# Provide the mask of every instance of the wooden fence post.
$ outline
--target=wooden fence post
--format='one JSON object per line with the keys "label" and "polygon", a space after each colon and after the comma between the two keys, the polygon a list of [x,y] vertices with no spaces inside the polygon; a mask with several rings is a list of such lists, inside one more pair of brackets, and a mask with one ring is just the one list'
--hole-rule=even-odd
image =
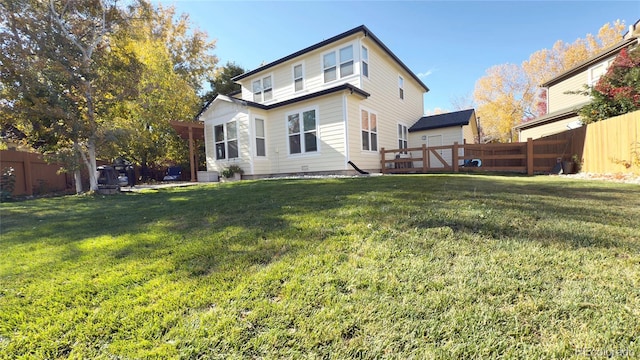
{"label": "wooden fence post", "polygon": [[527,142],[526,154],[527,164],[527,176],[528,174],[530,176],[534,174],[534,154],[533,139],[528,137]]}
{"label": "wooden fence post", "polygon": [[385,154],[385,149],[383,146],[380,151],[381,153],[381,173],[384,174],[385,174],[386,167]]}
{"label": "wooden fence post", "polygon": [[459,147],[458,142],[454,142],[453,146],[452,157],[452,161],[453,171],[454,173],[458,173],[459,172],[458,161],[459,154],[458,153],[458,149]]}
{"label": "wooden fence post", "polygon": [[26,195],[30,196],[33,195],[33,187],[32,168],[30,156],[32,154],[24,152],[26,153],[23,153],[23,161],[25,180],[24,178],[25,186],[25,191]]}
{"label": "wooden fence post", "polygon": [[422,151],[423,173],[427,173],[428,163],[427,153],[426,144],[423,143],[422,146]]}

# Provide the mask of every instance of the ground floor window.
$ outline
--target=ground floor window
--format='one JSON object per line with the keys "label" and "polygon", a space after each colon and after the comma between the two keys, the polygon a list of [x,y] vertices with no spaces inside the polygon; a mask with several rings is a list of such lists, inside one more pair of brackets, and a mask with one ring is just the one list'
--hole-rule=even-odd
{"label": "ground floor window", "polygon": [[216,158],[218,160],[235,158],[239,158],[237,129],[237,121],[231,121],[225,124],[217,125],[214,128],[214,134]]}
{"label": "ground floor window", "polygon": [[401,149],[407,149],[408,147],[408,131],[407,126],[400,124],[398,124],[398,148]]}
{"label": "ground floor window", "polygon": [[362,144],[362,149],[366,151],[377,151],[378,147],[377,138],[378,138],[377,123],[377,115],[374,113],[367,110],[361,109],[361,122]]}
{"label": "ground floor window", "polygon": [[289,150],[289,154],[299,154],[303,153],[316,152],[318,148],[317,133],[317,111],[314,109],[311,110],[303,111],[287,115],[288,140]]}
{"label": "ground floor window", "polygon": [[266,156],[266,140],[264,123],[264,119],[255,118],[255,130],[256,152],[256,156],[262,157]]}

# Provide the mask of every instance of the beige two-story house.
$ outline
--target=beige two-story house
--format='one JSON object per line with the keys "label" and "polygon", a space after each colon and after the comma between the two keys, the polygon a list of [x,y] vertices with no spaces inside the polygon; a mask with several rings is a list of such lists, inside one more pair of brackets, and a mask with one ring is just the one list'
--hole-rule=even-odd
{"label": "beige two-story house", "polygon": [[588,96],[568,93],[585,90],[583,85],[594,86],[600,78],[606,73],[608,68],[622,49],[629,48],[637,45],[640,28],[637,21],[623,37],[623,40],[614,46],[564,72],[540,85],[547,90],[547,114],[530,121],[518,125],[513,128],[519,135],[519,141],[525,141],[529,138],[535,139],[559,133],[582,125],[577,111],[592,100]]}
{"label": "beige two-story house", "polygon": [[233,78],[241,87],[241,92],[233,95],[217,95],[197,116],[204,123],[207,166],[208,171],[220,172],[231,164],[239,165],[247,178],[284,174],[354,173],[354,169],[349,162],[366,171],[380,171],[380,148],[397,148],[399,143],[406,143],[407,129],[423,115],[423,95],[430,90],[388,47],[365,26],[360,26]]}

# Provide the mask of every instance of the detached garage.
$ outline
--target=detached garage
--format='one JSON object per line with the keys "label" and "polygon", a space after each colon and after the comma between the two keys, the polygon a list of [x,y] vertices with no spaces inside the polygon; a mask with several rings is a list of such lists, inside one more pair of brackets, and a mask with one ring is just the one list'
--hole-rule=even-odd
{"label": "detached garage", "polygon": [[[453,145],[456,141],[460,144],[467,143],[476,143],[478,135],[477,121],[474,108],[461,111],[422,117],[412,126],[408,130],[409,134],[408,138],[409,148],[426,146],[431,147],[447,145]],[[452,158],[451,150],[440,150],[439,152],[443,159],[450,163]],[[431,167],[444,167],[444,165],[431,153],[430,160]]]}

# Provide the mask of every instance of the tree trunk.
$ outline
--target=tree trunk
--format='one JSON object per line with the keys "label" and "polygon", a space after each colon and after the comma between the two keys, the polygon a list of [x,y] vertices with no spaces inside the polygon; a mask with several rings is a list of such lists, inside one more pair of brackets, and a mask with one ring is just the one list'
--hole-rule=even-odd
{"label": "tree trunk", "polygon": [[82,182],[81,173],[80,169],[78,169],[74,171],[74,179],[76,191],[77,194],[81,194],[82,192]]}
{"label": "tree trunk", "polygon": [[96,150],[95,140],[90,139],[88,146],[88,153],[89,157],[88,166],[90,185],[90,191],[97,191],[98,189],[97,173]]}

